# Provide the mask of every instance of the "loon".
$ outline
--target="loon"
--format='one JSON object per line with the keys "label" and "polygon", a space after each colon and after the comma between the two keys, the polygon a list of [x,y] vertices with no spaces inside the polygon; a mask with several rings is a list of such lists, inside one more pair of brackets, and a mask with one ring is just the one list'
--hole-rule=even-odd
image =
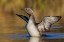
{"label": "loon", "polygon": [[[25,16],[23,16],[23,18],[21,17],[21,18],[27,22],[27,25],[26,25],[27,30],[30,35],[30,36],[42,36],[42,34],[43,32],[49,30],[53,23],[54,24],[55,22],[58,22],[61,19],[61,16],[45,16],[43,19],[40,23],[36,23],[35,18],[34,18],[34,13],[33,12],[32,9],[29,8],[25,8],[21,10],[25,11],[29,15],[29,19],[28,18],[25,18]],[[28,21],[25,20],[27,19]],[[21,15],[22,16],[22,15]]]}

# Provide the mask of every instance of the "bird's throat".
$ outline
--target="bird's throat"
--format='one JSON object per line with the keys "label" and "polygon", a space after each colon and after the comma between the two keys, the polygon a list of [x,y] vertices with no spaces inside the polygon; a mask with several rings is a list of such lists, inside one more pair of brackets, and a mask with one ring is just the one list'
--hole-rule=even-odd
{"label": "bird's throat", "polygon": [[28,14],[30,18],[31,15],[32,14]]}

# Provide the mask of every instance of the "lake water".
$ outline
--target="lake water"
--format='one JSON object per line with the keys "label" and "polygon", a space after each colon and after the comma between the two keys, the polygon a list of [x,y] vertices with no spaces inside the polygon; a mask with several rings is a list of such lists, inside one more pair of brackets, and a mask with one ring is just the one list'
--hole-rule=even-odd
{"label": "lake water", "polygon": [[43,33],[47,35],[48,36],[42,36],[41,38],[39,37],[29,37],[29,34],[9,34],[2,36],[0,36],[0,42],[42,42],[40,41],[45,42],[64,42],[64,33]]}

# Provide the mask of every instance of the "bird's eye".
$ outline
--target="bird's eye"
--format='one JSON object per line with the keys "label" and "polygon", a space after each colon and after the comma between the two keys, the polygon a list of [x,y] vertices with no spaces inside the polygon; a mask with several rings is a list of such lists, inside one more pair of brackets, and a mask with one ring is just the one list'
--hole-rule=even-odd
{"label": "bird's eye", "polygon": [[27,9],[26,8],[26,10],[27,10]]}

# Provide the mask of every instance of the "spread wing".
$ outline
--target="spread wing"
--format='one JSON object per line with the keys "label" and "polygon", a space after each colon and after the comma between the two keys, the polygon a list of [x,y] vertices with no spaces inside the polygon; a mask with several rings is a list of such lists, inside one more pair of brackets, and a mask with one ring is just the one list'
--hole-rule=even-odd
{"label": "spread wing", "polygon": [[40,32],[41,31],[44,30],[42,31],[49,30],[50,27],[52,27],[50,26],[56,22],[58,22],[61,18],[61,16],[46,16],[46,18],[45,16],[40,24],[38,24],[38,28]]}
{"label": "spread wing", "polygon": [[28,17],[22,15],[16,14],[18,16],[24,20],[28,23],[29,19]]}

